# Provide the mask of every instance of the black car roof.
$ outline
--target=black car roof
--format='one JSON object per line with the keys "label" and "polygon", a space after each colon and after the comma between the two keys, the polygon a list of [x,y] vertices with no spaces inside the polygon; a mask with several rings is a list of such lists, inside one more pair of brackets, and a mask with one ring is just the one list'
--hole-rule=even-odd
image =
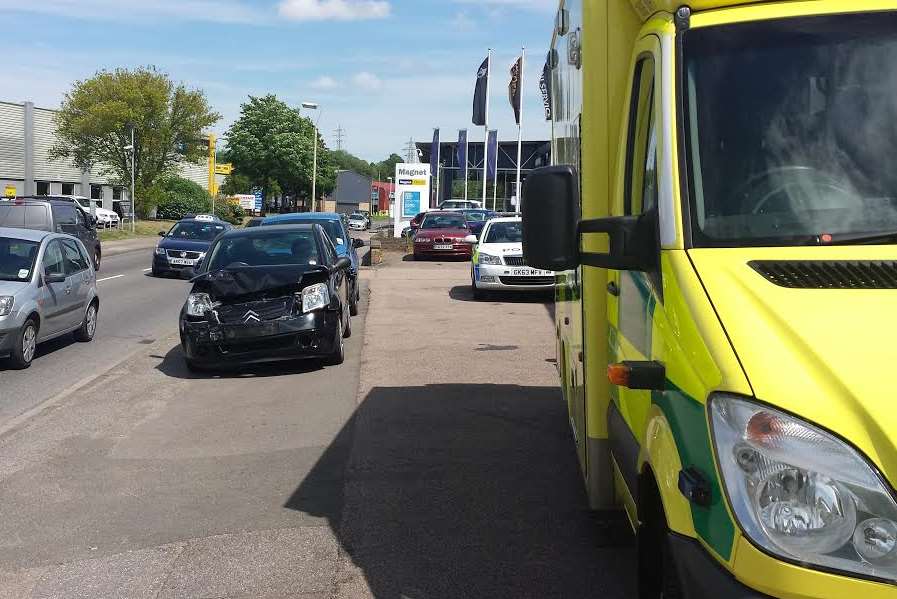
{"label": "black car roof", "polygon": [[200,219],[192,217],[187,218],[178,219],[177,223],[184,222],[196,222],[212,224],[221,225],[232,226],[225,221],[221,219]]}
{"label": "black car roof", "polygon": [[322,230],[321,225],[317,223],[311,224],[295,224],[271,225],[263,227],[259,227],[236,229],[232,229],[222,234],[221,238],[247,237],[251,236],[271,234],[277,231],[291,230],[302,231],[314,231],[316,227]]}

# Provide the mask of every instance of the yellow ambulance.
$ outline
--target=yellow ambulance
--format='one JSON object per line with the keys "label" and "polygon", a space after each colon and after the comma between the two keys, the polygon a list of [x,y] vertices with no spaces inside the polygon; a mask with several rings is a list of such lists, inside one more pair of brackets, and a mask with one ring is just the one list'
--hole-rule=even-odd
{"label": "yellow ambulance", "polygon": [[736,0],[562,0],[544,72],[553,137],[553,165],[530,174],[523,189],[525,263],[557,272],[557,361],[575,443],[592,508],[624,508],[638,538],[640,597],[897,598],[897,219],[897,0],[799,0],[771,2]]}

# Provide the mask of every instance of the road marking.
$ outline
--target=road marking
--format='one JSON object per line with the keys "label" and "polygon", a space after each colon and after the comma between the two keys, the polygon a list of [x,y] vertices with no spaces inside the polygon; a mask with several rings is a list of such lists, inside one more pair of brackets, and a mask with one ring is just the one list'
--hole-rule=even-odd
{"label": "road marking", "polygon": [[152,268],[147,268],[142,270],[144,271],[142,272],[148,272],[152,270]]}
{"label": "road marking", "polygon": [[97,283],[105,281],[125,277],[123,276],[127,276],[123,274],[119,274],[121,275],[117,275],[103,278],[97,279]]}

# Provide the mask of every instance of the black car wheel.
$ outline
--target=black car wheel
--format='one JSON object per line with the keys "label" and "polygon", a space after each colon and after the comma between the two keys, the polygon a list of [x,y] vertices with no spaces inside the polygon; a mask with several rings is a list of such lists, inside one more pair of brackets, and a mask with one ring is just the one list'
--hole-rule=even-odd
{"label": "black car wheel", "polygon": [[324,360],[327,365],[339,365],[343,363],[345,359],[343,329],[343,320],[341,317],[337,323],[334,342],[334,347],[331,353]]}
{"label": "black car wheel", "polygon": [[357,303],[359,298],[359,293],[357,289],[357,278],[356,281],[351,287],[351,295],[349,305],[349,310],[350,316],[354,316],[358,315],[358,307]]}

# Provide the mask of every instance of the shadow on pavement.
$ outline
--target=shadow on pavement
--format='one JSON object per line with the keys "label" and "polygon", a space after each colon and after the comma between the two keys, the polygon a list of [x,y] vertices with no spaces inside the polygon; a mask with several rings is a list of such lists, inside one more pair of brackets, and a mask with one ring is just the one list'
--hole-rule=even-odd
{"label": "shadow on pavement", "polygon": [[236,378],[264,378],[306,373],[321,370],[323,366],[320,360],[313,359],[272,362],[238,367],[231,365],[224,366],[219,370],[213,370],[201,372],[192,372],[187,369],[180,345],[175,345],[163,356],[157,355],[151,356],[162,360],[155,368],[169,377],[183,379]]}
{"label": "shadow on pavement", "polygon": [[601,597],[610,599],[635,596],[634,552],[626,523],[620,515],[596,517],[588,508],[564,406],[556,388],[500,385],[448,384],[401,388],[374,388],[284,506],[325,518],[356,567],[360,568],[375,597],[383,599]]}
{"label": "shadow on pavement", "polygon": [[549,304],[553,305],[554,301],[554,291],[490,292],[483,301],[474,299],[471,286],[469,285],[459,285],[452,287],[449,291],[450,298],[454,300],[459,301],[482,303],[498,302],[505,303],[536,303]]}
{"label": "shadow on pavement", "polygon": [[470,256],[444,257],[432,258],[426,257],[416,258],[411,254],[405,254],[402,259],[403,262],[420,262],[429,263],[434,265],[438,265],[441,263],[447,263],[470,262]]}

